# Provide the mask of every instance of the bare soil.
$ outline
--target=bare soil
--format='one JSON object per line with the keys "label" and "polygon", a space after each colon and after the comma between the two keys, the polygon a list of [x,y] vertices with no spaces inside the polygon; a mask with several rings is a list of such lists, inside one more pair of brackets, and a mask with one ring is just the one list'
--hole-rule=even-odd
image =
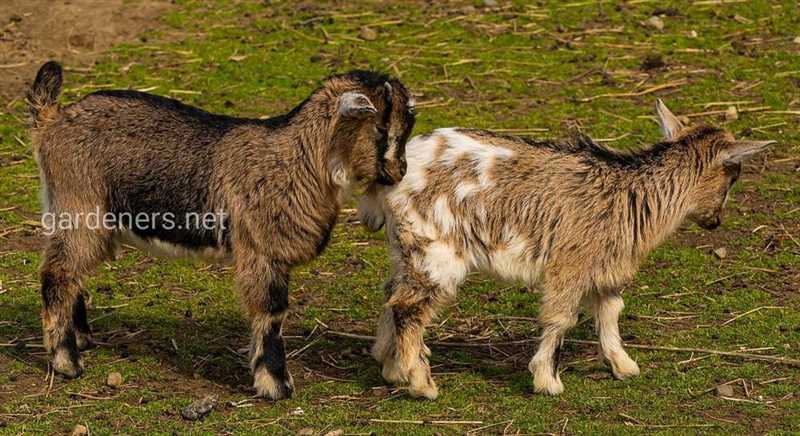
{"label": "bare soil", "polygon": [[0,101],[7,102],[24,98],[25,92],[39,66],[47,60],[59,60],[70,68],[89,68],[102,52],[115,44],[133,39],[158,25],[157,17],[170,7],[170,2],[163,0],[139,0],[135,1],[113,0],[3,0],[0,4]]}

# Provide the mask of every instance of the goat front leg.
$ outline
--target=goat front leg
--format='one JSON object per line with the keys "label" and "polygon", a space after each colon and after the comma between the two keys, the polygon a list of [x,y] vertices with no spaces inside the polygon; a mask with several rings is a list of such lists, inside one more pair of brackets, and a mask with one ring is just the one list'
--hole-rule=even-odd
{"label": "goat front leg", "polygon": [[592,309],[595,320],[595,328],[598,333],[601,351],[605,360],[610,363],[614,376],[621,380],[639,375],[640,371],[637,363],[631,359],[624,349],[619,330],[618,322],[619,316],[624,306],[623,300],[618,291],[615,290],[596,294],[592,301]]}
{"label": "goat front leg", "polygon": [[423,341],[425,326],[433,317],[436,305],[434,293],[400,280],[392,280],[394,288],[381,316],[378,327],[377,339],[372,351],[373,357],[383,363],[382,376],[388,382],[402,386],[407,386],[410,396],[434,399],[438,396],[438,389],[432,378],[428,358],[430,351]]}
{"label": "goat front leg", "polygon": [[237,267],[237,281],[250,317],[251,326],[250,365],[254,380],[254,387],[258,396],[274,400],[290,398],[294,390],[293,380],[286,363],[286,356],[282,333],[282,325],[288,310],[288,268],[282,266],[270,265],[268,261],[259,260]]}
{"label": "goat front leg", "polygon": [[76,343],[77,347],[80,351],[86,350],[94,346],[91,330],[87,317],[87,309],[84,294],[82,291],[78,296],[73,313],[73,324],[75,328]]}
{"label": "goat front leg", "polygon": [[546,289],[539,315],[539,319],[543,327],[540,345],[536,353],[529,363],[529,369],[533,376],[534,392],[555,395],[562,393],[564,389],[558,369],[559,357],[564,336],[568,330],[576,324],[578,310],[580,303],[580,294],[571,292],[561,292],[557,294],[552,294],[550,289]]}

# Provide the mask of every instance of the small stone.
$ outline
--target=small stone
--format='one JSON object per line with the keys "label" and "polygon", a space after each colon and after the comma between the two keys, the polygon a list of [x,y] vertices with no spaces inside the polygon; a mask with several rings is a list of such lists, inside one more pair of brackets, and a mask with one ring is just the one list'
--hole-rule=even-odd
{"label": "small stone", "polygon": [[725,114],[725,118],[727,121],[731,121],[736,120],[740,117],[738,117],[738,112],[735,106],[730,106],[726,109]]}
{"label": "small stone", "polygon": [[195,421],[202,418],[211,412],[217,404],[218,400],[217,395],[209,395],[201,399],[195,401],[182,409],[181,410],[181,416],[185,419],[191,421]]}
{"label": "small stone", "polygon": [[296,416],[301,416],[305,414],[304,410],[300,407],[295,407],[297,408],[292,409],[289,411],[289,415]]}
{"label": "small stone", "polygon": [[660,17],[656,16],[652,16],[644,23],[648,26],[656,29],[660,31],[664,29],[664,23],[662,19]]}
{"label": "small stone", "polygon": [[721,397],[732,397],[734,394],[734,390],[732,386],[728,385],[720,385],[716,387],[716,394]]}
{"label": "small stone", "polygon": [[496,0],[483,0],[483,6],[488,7],[496,7],[498,4]]}
{"label": "small stone", "polygon": [[311,428],[303,428],[299,430],[297,434],[299,436],[311,436],[315,434],[314,430]]}
{"label": "small stone", "polygon": [[793,41],[796,44],[800,44],[800,36],[798,36],[794,38]]}
{"label": "small stone", "polygon": [[124,380],[122,375],[118,372],[113,372],[108,374],[107,378],[106,383],[109,387],[116,389],[120,388],[123,384]]}
{"label": "small stone", "polygon": [[87,427],[83,425],[79,424],[77,424],[74,428],[72,432],[72,436],[85,436],[89,434],[89,431]]}
{"label": "small stone", "polygon": [[713,252],[716,257],[720,259],[725,259],[727,256],[727,249],[724,247],[720,247],[715,249],[714,248]]}
{"label": "small stone", "polygon": [[691,38],[697,38],[698,36],[698,32],[694,30],[691,30],[688,35]]}
{"label": "small stone", "polygon": [[339,429],[328,432],[328,433],[325,434],[325,436],[340,436],[344,434],[344,431],[340,429]]}
{"label": "small stone", "polygon": [[375,30],[368,27],[362,27],[359,32],[359,37],[364,40],[369,41],[373,41],[377,39],[378,35],[376,31]]}

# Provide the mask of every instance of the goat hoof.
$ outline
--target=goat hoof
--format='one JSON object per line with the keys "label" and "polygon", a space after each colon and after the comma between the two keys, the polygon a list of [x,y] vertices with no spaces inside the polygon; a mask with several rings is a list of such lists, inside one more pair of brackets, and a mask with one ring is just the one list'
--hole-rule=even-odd
{"label": "goat hoof", "polygon": [[74,379],[79,377],[83,371],[83,366],[80,359],[73,359],[70,352],[66,350],[58,350],[54,355],[52,362],[53,370],[57,373],[68,379]]}
{"label": "goat hoof", "polygon": [[559,395],[565,390],[557,372],[553,370],[552,366],[543,364],[536,361],[532,361],[529,365],[529,369],[533,375],[533,385],[535,393],[542,393],[552,395]]}
{"label": "goat hoof", "polygon": [[640,375],[640,369],[637,363],[628,356],[624,356],[624,358],[620,358],[615,361],[611,363],[613,375],[619,380],[624,380]]}
{"label": "goat hoof", "polygon": [[558,395],[564,392],[564,388],[563,384],[560,379],[552,377],[546,377],[542,378],[535,378],[533,383],[535,393],[541,393],[551,395]]}
{"label": "goat hoof", "polygon": [[438,388],[435,383],[431,382],[432,383],[418,386],[413,385],[409,386],[408,392],[412,397],[419,398],[424,398],[430,400],[435,400],[438,396]]}
{"label": "goat hoof", "polygon": [[283,377],[276,377],[271,374],[264,368],[259,368],[254,375],[254,387],[256,391],[256,396],[264,398],[273,401],[288,399],[292,397],[294,390],[293,380],[290,374],[286,373]]}

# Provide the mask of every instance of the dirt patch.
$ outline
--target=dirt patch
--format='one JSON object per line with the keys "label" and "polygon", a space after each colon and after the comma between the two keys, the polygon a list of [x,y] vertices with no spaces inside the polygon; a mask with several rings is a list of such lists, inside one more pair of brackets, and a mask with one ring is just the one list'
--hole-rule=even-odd
{"label": "dirt patch", "polygon": [[0,99],[5,101],[24,98],[25,89],[32,80],[38,67],[44,62],[52,59],[61,61],[70,68],[85,68],[91,65],[104,50],[118,43],[131,40],[158,25],[157,17],[170,7],[170,2],[163,0],[139,0],[135,1],[115,0],[68,0],[64,1],[40,0],[3,0],[0,4]]}

